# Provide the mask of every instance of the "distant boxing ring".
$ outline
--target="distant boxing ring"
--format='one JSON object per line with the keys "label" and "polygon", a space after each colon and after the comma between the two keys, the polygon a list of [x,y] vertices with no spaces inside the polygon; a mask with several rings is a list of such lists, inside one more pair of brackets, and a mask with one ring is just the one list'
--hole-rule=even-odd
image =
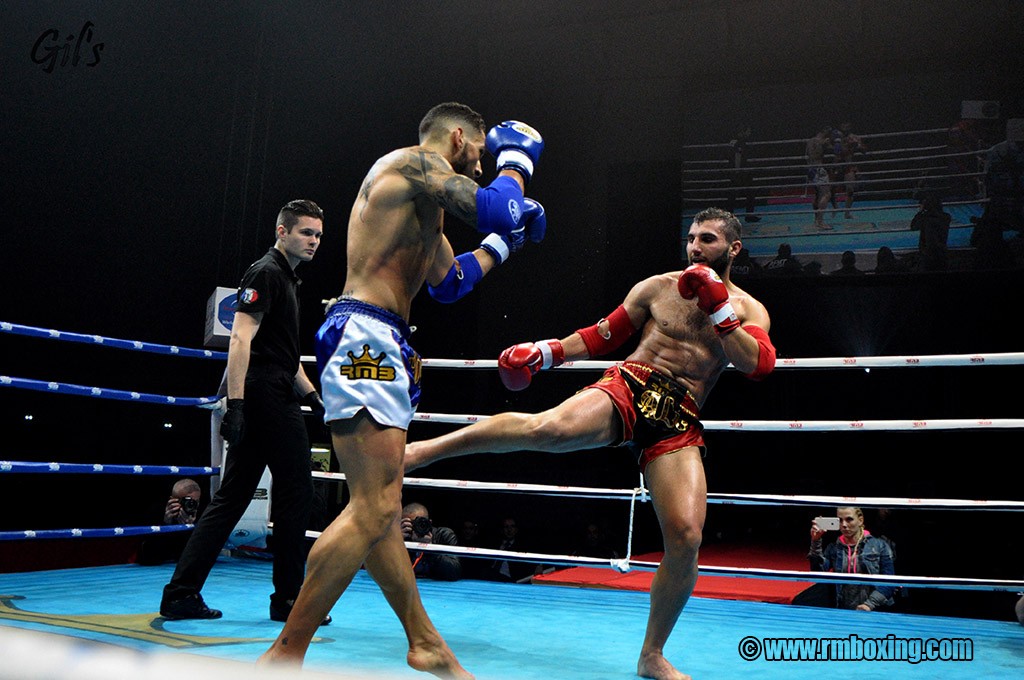
{"label": "distant boxing ring", "polygon": [[[748,212],[750,205],[734,211],[744,224],[744,244],[755,258],[770,258],[783,240],[801,254],[818,256],[849,250],[871,252],[886,244],[896,253],[910,255],[917,250],[917,234],[908,228],[923,196],[931,192],[943,197],[943,206],[953,217],[949,232],[950,249],[968,247],[975,224],[990,201],[984,179],[986,154],[992,149],[978,142],[953,145],[950,128],[924,129],[856,134],[868,146],[850,161],[838,162],[829,141],[823,163],[810,165],[805,152],[806,139],[747,140],[743,167],[736,168],[732,159],[732,143],[691,144],[683,147],[682,184],[685,229],[694,212],[710,205],[744,207],[748,196],[753,197],[754,212]],[[808,176],[808,169],[820,166],[828,170],[833,201],[822,213],[831,231],[813,229],[815,188]],[[856,166],[855,203],[847,209],[843,167]],[[837,213],[851,213],[850,217],[837,217]]]}

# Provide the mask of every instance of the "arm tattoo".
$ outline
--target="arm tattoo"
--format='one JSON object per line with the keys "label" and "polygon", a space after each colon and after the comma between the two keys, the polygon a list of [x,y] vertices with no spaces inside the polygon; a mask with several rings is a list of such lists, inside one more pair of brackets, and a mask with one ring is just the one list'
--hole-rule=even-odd
{"label": "arm tattoo", "polygon": [[454,173],[448,164],[442,161],[436,154],[422,151],[407,154],[404,164],[398,167],[398,172],[418,189],[436,201],[438,205],[458,219],[474,227],[477,221],[476,210],[476,192],[479,188],[476,182],[464,176]]}

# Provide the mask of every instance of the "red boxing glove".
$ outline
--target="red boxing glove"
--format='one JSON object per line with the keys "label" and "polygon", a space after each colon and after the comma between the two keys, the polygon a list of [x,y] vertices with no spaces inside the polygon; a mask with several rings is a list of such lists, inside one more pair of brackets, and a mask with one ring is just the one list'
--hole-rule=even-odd
{"label": "red boxing glove", "polygon": [[727,288],[714,270],[702,264],[694,264],[685,269],[681,274],[677,283],[679,294],[687,300],[697,297],[697,307],[708,316],[719,336],[725,335],[740,327],[740,322],[731,305]]}
{"label": "red boxing glove", "polygon": [[506,388],[512,391],[520,391],[528,387],[534,374],[541,370],[561,365],[565,359],[564,349],[560,341],[552,339],[530,343],[521,343],[504,350],[500,356],[498,362],[499,375]]}

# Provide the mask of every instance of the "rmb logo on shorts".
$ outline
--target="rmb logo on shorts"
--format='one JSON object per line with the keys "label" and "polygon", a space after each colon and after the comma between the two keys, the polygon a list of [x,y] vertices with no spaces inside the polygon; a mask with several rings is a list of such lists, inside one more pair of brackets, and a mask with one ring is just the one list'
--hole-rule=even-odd
{"label": "rmb logo on shorts", "polygon": [[391,381],[395,380],[395,368],[387,366],[380,367],[380,363],[386,358],[386,353],[382,352],[375,360],[370,354],[370,346],[364,343],[362,355],[356,357],[351,351],[347,352],[352,363],[340,366],[340,375],[351,380],[366,379],[370,380]]}

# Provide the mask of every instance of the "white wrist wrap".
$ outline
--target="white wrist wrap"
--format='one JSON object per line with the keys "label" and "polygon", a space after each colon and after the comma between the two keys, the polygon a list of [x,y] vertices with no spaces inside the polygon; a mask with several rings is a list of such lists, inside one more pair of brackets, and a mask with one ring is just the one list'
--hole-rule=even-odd
{"label": "white wrist wrap", "polygon": [[499,264],[503,263],[508,259],[510,252],[507,244],[498,234],[490,233],[481,242],[481,246],[487,246],[497,253],[499,260]]}
{"label": "white wrist wrap", "polygon": [[727,302],[719,309],[709,316],[709,318],[713,325],[717,325],[729,319],[735,319],[736,315],[730,303]]}
{"label": "white wrist wrap", "polygon": [[535,344],[541,353],[542,359],[541,370],[543,370],[551,368],[553,364],[554,358],[550,343],[555,341],[551,340],[537,341]]}
{"label": "white wrist wrap", "polygon": [[504,149],[497,155],[496,164],[499,169],[504,169],[507,165],[520,166],[524,168],[530,177],[534,171],[534,166],[530,157],[525,153],[516,149]]}

